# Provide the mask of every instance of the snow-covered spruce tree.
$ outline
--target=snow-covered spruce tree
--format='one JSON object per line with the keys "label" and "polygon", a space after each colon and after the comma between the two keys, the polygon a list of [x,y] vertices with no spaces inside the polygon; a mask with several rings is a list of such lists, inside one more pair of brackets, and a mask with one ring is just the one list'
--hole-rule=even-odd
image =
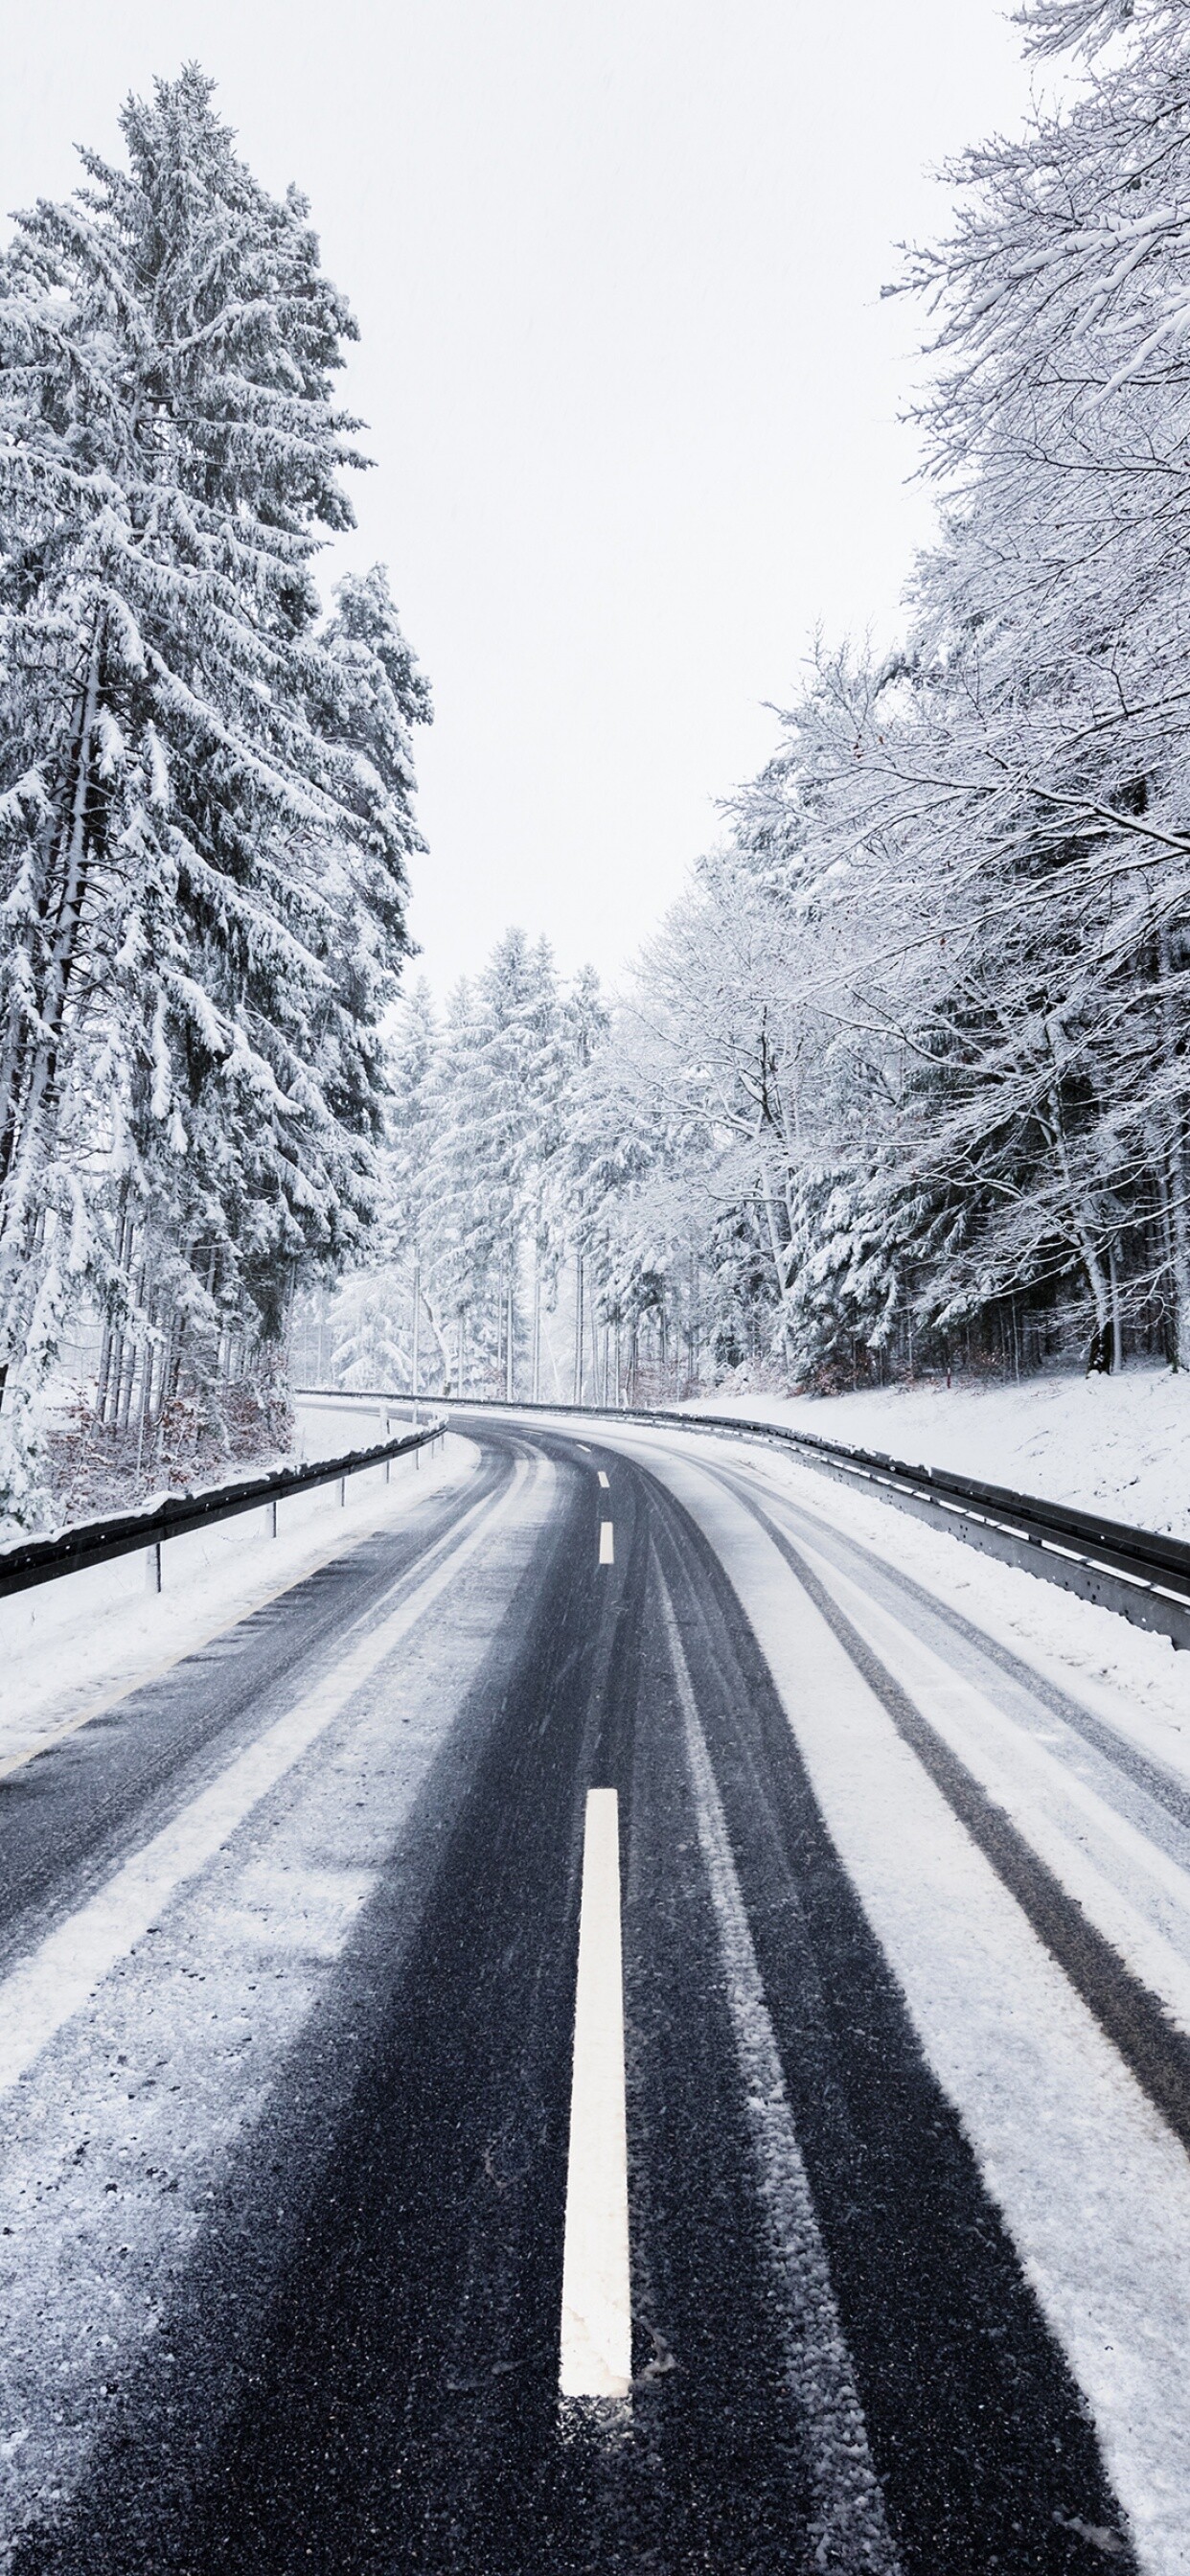
{"label": "snow-covered spruce tree", "polygon": [[319,1318],[320,1344],[340,1381],[409,1388],[416,1298],[419,1388],[482,1394],[523,1393],[539,1380],[544,1315],[556,1304],[560,1276],[572,1263],[589,1216],[577,1187],[571,1123],[580,1084],[606,1031],[606,1012],[589,969],[562,990],[548,944],[513,928],[498,941],[480,977],[457,985],[440,1020],[422,982],[400,1003],[387,1049],[388,1115],[380,1163],[381,1203],[378,1224],[364,1252]]}
{"label": "snow-covered spruce tree", "polygon": [[378,1192],[375,1218],[359,1255],[329,1295],[325,1288],[303,1303],[300,1329],[311,1369],[348,1388],[407,1392],[417,1388],[449,1387],[450,1355],[442,1325],[443,1267],[453,1238],[447,1210],[442,1207],[433,1179],[438,1107],[436,1079],[439,1033],[428,985],[423,978],[399,1002],[386,1050],[386,1137],[378,1152]]}
{"label": "snow-covered spruce tree", "polygon": [[85,1290],[108,1316],[98,1401],[109,1422],[159,1416],[189,1371],[201,1388],[218,1369],[268,1368],[298,1265],[340,1261],[368,1224],[381,1072],[376,1029],[404,946],[405,857],[415,845],[408,729],[429,711],[381,575],[340,585],[336,615],[323,625],[309,567],[322,533],[352,524],[339,473],[358,459],[330,388],[352,317],[322,273],[303,198],[272,199],[253,181],[212,109],[210,82],[194,67],[123,111],[126,172],[83,154],[86,184],[72,201],[24,215],[0,267],[0,947],[4,1013],[0,1084],[0,1509],[34,1512],[37,1399],[70,1306]]}
{"label": "snow-covered spruce tree", "polygon": [[512,929],[499,941],[475,986],[461,985],[451,999],[435,1070],[436,1136],[426,1175],[437,1213],[428,1239],[436,1243],[435,1268],[442,1298],[440,1328],[454,1331],[454,1378],[476,1392],[509,1392],[534,1328],[540,1263],[547,1254],[548,1223],[543,1202],[544,1177],[556,1140],[558,1103],[568,1068],[564,1007],[548,943],[531,944],[520,929]]}

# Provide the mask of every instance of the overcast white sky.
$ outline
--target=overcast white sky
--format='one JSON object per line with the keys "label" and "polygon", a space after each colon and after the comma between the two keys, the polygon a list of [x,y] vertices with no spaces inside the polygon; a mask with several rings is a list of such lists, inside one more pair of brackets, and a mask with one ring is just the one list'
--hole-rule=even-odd
{"label": "overcast white sky", "polygon": [[878,298],[900,238],[938,231],[946,200],[926,170],[993,127],[1017,126],[1029,94],[1016,32],[987,0],[481,0],[41,0],[8,16],[0,110],[3,205],[71,187],[76,140],[114,149],[119,99],[194,56],[213,74],[247,160],[270,188],[295,178],[311,197],[327,268],[353,301],[364,336],[346,380],[379,470],[357,482],[353,561],[387,560],[408,631],[435,688],[436,724],[421,746],[421,817],[431,848],[418,867],[411,920],[437,987],[474,968],[510,920],[549,935],[567,972],[588,956],[612,975],[676,894],[687,866],[716,833],[713,800],[760,765],[774,738],[765,703],[790,695],[813,628],[892,631],[900,586],[930,522],[910,434],[896,419],[913,386],[914,316]]}

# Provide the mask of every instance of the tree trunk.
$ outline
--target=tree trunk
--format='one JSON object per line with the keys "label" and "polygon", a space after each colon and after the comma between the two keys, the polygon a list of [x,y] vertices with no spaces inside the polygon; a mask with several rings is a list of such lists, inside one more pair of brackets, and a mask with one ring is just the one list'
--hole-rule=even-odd
{"label": "tree trunk", "polygon": [[760,1160],[761,1192],[780,1302],[782,1358],[784,1373],[787,1379],[792,1371],[788,1313],[788,1275],[793,1243],[783,1251],[776,1222],[775,1195],[767,1156],[762,1153]]}
{"label": "tree trunk", "polygon": [[581,1405],[583,1398],[584,1364],[584,1269],[582,1256],[580,1252],[576,1257],[575,1320],[573,1388],[572,1399],[576,1405]]}
{"label": "tree trunk", "polygon": [[27,1048],[19,1047],[9,1075],[9,1091],[3,1105],[0,1144],[0,1186],[4,1193],[0,1221],[0,1235],[20,1229],[31,1193],[36,1150],[43,1115],[52,1093],[69,985],[75,960],[89,873],[88,811],[90,802],[92,742],[99,702],[101,634],[98,626],[93,642],[78,731],[68,833],[63,856],[63,878],[40,1012],[40,1027],[30,1062]]}
{"label": "tree trunk", "polygon": [[[1166,1217],[1170,1241],[1174,1324],[1174,1366],[1190,1369],[1190,1231],[1187,1220],[1187,1164],[1184,1120],[1180,1106],[1175,1099],[1166,1117]],[[1173,969],[1168,929],[1163,927],[1158,938],[1158,977],[1160,998],[1163,1060],[1171,1069],[1183,1061],[1176,1028],[1172,991]]]}
{"label": "tree trunk", "polygon": [[1108,1257],[1109,1282],[1111,1317],[1112,1367],[1117,1374],[1122,1370],[1124,1361],[1122,1316],[1116,1245],[1109,1244]]}

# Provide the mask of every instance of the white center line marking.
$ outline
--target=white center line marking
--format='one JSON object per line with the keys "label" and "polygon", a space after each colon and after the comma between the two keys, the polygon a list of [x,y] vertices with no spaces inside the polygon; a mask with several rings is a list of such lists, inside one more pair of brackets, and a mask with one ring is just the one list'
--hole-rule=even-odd
{"label": "white center line marking", "polygon": [[631,2327],[618,1817],[617,1793],[610,1788],[590,1789],[586,1803],[563,2269],[559,2389],[567,2397],[627,2398],[631,2388]]}
{"label": "white center line marking", "polygon": [[611,1565],[614,1561],[613,1523],[609,1520],[602,1520],[600,1524],[599,1565]]}
{"label": "white center line marking", "polygon": [[605,1471],[599,1469],[598,1474],[598,1482],[600,1487],[606,1490],[609,1490],[609,1478]]}

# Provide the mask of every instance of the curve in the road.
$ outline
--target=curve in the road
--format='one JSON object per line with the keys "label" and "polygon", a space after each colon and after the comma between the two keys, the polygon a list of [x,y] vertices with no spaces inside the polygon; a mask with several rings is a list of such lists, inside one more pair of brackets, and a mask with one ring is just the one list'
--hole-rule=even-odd
{"label": "curve in the road", "polygon": [[[672,1469],[646,1444],[482,1421],[476,1502],[511,1494],[518,1459],[546,1477],[438,1596],[420,1631],[420,1663],[394,1654],[254,1814],[243,1880],[334,1807],[338,1850],[370,1853],[364,1896],[266,2076],[244,2086],[192,2222],[143,2272],[156,2294],[151,2331],[133,2330],[113,2248],[109,2289],[115,2374],[107,2424],[88,2434],[58,2501],[11,2468],[12,2576],[396,2571],[521,2576],[584,2570],[877,2571],[929,2576],[1175,2566],[1176,2496],[1128,2525],[1118,2491],[1119,2442],[1035,2264],[886,1926],[892,1901],[849,1847],[826,1787],[823,1702],[803,1743],[785,1666],[850,1679],[866,1727],[888,1726],[908,1799],[932,1797],[998,1891],[1161,2108],[1161,2135],[1182,2120],[1180,2037],[1102,1990],[1102,1938],[1076,1907],[845,1616],[772,1507],[709,1460]],[[402,1534],[377,1536],[39,1766],[0,1799],[0,1859],[12,1865],[8,1956],[73,1917],[122,1860],[227,1767],[450,1540],[428,1504]],[[582,1824],[590,1786],[615,1789],[621,1819],[634,2382],[626,2411],[559,2403],[559,2329]],[[87,2030],[70,2026],[36,2146],[37,2063],[22,2090],[21,2174],[47,2177],[68,2127],[62,2069],[85,2064]],[[440,1692],[418,1770],[382,1812],[385,1743]],[[29,2436],[53,2462],[53,2379],[25,2356],[11,2383],[46,2411]],[[137,1954],[127,2013],[146,2029],[165,1987]],[[219,1938],[196,1893],[176,1902],[198,1948]],[[761,1587],[744,1578],[748,1526],[765,1561]],[[0,2257],[19,2282],[22,2219]],[[736,1519],[716,1537],[715,1490]],[[841,1741],[852,1705],[834,1679]],[[1160,1813],[1181,1829],[1171,1779]],[[233,1875],[249,1823],[227,1843]]]}

